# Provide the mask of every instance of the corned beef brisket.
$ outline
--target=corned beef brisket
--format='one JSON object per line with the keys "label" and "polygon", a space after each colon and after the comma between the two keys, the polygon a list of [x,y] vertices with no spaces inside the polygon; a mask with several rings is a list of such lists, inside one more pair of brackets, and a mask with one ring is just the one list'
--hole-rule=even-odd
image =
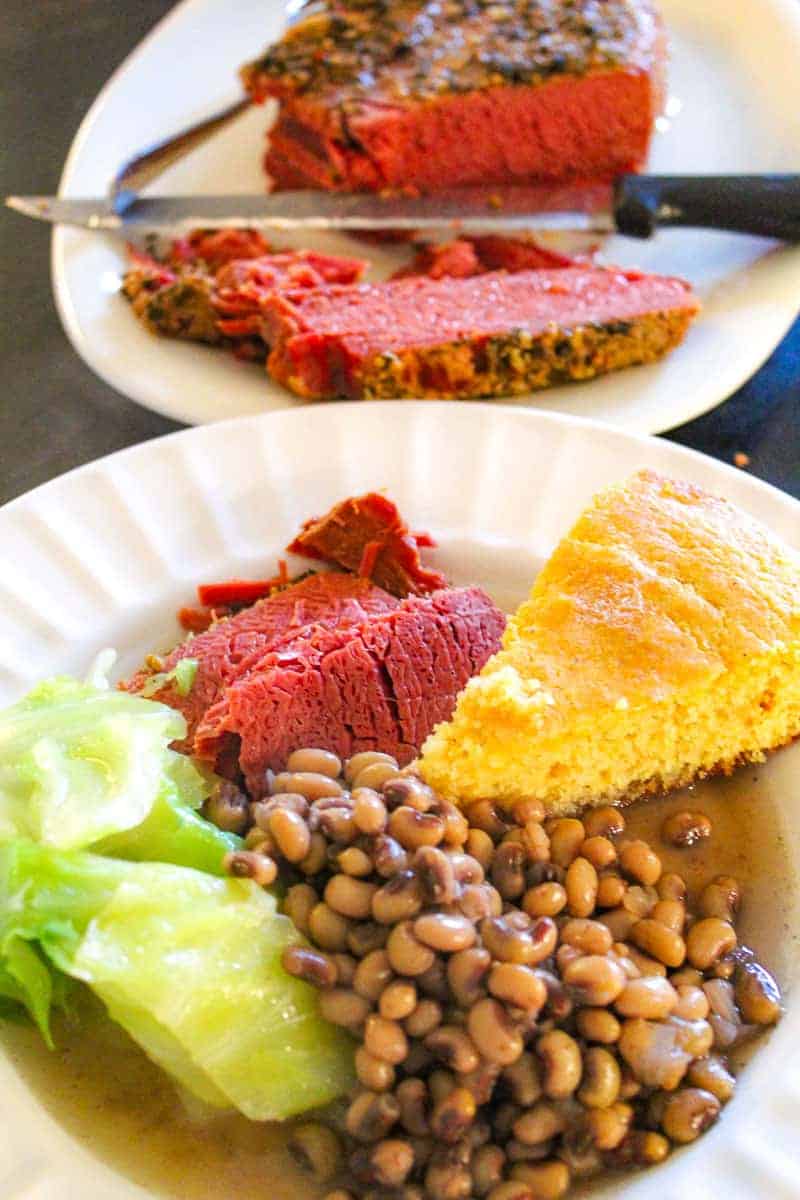
{"label": "corned beef brisket", "polygon": [[288,552],[335,564],[358,573],[398,597],[428,593],[445,587],[447,581],[441,573],[424,565],[420,558],[420,548],[436,545],[430,535],[410,531],[394,503],[383,495],[373,492],[339,502],[323,516],[306,521],[297,536],[287,547]]}
{"label": "corned beef brisket", "polygon": [[523,393],[565,381],[587,379],[623,367],[655,361],[681,341],[700,304],[684,280],[620,270],[577,266],[568,268],[493,272],[462,278],[420,276],[350,287],[283,294],[270,300],[261,308],[266,340],[273,346],[267,366],[273,376],[301,397],[316,398],[473,397]]}
{"label": "corned beef brisket", "polygon": [[665,46],[662,24],[648,0],[446,0],[327,0],[241,71],[244,85],[255,101],[278,98],[281,112],[270,136],[266,165],[276,187],[314,187],[352,191],[410,187],[427,192],[460,185],[546,180],[605,178],[640,168],[646,159],[654,122],[662,104]]}
{"label": "corned beef brisket", "polygon": [[[283,641],[295,638],[301,630],[344,627],[362,622],[371,616],[391,612],[399,605],[396,599],[367,580],[350,574],[320,571],[214,625],[205,632],[183,642],[166,658],[162,670],[167,673],[183,658],[196,659],[198,667],[191,689],[184,697],[172,682],[153,694],[153,698],[180,710],[187,720],[187,736],[178,748],[191,753],[196,725],[232,683],[248,674],[268,653]],[[138,692],[152,679],[152,672],[142,671],[122,685],[127,691]]]}
{"label": "corned beef brisket", "polygon": [[236,760],[251,794],[258,797],[266,790],[265,770],[280,768],[292,750],[305,745],[319,746],[346,757],[362,750],[381,750],[395,755],[402,764],[411,760],[434,725],[451,716],[457,694],[499,646],[506,618],[479,588],[444,589],[429,596],[407,598],[392,612],[375,615],[358,625],[339,628],[310,627],[266,655],[253,669],[227,687],[199,724],[194,741],[194,753],[223,771]]}

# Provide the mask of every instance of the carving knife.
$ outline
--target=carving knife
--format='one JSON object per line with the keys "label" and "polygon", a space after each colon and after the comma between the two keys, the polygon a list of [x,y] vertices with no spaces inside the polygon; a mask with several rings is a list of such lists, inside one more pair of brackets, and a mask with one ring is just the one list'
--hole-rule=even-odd
{"label": "carving knife", "polygon": [[128,194],[124,204],[105,198],[10,196],[5,205],[35,219],[132,237],[150,232],[180,231],[200,227],[255,227],[269,231],[300,232],[313,230],[368,231],[446,231],[453,234],[579,233],[603,236],[615,233],[647,239],[660,228],[683,226],[748,233],[792,242],[800,241],[800,175],[685,176],[624,175],[613,183],[582,186],[541,185],[458,189],[421,196],[290,191],[259,195],[156,196]]}

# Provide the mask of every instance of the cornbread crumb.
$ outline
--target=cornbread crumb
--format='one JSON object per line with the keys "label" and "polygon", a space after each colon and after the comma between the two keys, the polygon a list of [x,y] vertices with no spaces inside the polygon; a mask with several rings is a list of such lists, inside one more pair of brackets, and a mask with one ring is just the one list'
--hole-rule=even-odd
{"label": "cornbread crumb", "polygon": [[587,804],[627,802],[748,761],[761,761],[766,750],[785,744],[800,734],[800,560],[766,529],[733,506],[693,486],[645,471],[599,495],[557,548],[535,582],[529,598],[508,622],[503,648],[461,694],[452,720],[437,727],[424,745],[419,769],[435,789],[463,800],[491,798],[511,805],[520,798],[540,798],[550,813],[567,813]]}

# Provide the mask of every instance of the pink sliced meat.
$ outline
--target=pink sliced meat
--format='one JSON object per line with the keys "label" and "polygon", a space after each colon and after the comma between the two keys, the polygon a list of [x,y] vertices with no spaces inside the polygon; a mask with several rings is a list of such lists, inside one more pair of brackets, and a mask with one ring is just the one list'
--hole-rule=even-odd
{"label": "pink sliced meat", "polygon": [[499,647],[506,617],[479,588],[445,589],[424,597],[408,597],[392,612],[373,615],[361,624],[339,629],[309,628],[266,655],[249,673],[230,685],[198,726],[194,744],[195,754],[224,771],[236,760],[252,796],[264,793],[266,770],[280,768],[292,750],[311,743],[346,757],[362,750],[378,750],[394,754],[402,764],[412,759],[435,724],[450,717],[458,692]]}

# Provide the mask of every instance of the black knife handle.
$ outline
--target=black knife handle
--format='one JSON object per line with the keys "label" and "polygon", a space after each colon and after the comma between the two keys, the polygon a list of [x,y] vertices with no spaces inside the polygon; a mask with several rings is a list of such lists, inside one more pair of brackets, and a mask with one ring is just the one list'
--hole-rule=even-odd
{"label": "black knife handle", "polygon": [[800,241],[800,175],[792,174],[770,175],[672,176],[624,175],[616,181],[614,192],[614,214],[618,232],[632,237],[648,238],[660,227],[685,226],[746,233],[793,242]]}

